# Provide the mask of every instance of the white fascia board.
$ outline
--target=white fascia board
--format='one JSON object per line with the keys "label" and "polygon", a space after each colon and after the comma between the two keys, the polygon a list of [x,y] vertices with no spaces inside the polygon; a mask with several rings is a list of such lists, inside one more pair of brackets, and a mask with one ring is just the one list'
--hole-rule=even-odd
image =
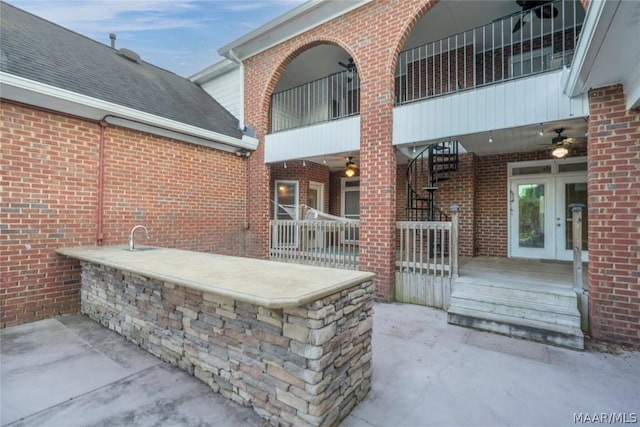
{"label": "white fascia board", "polygon": [[309,0],[291,11],[277,18],[236,40],[218,49],[219,54],[228,58],[232,50],[240,60],[244,60],[305,32],[369,3],[374,0]]}
{"label": "white fascia board", "polygon": [[193,143],[197,140],[208,141],[206,145],[212,143],[218,143],[220,147],[227,146],[224,151],[237,151],[238,149],[255,150],[258,144],[257,139],[244,136],[240,139],[144,112],[63,89],[53,86],[3,72],[0,72],[0,90],[3,98],[41,107],[94,120],[100,120],[109,117],[122,119],[122,126],[140,130],[134,126],[146,125],[149,133],[158,134],[162,131],[171,133],[175,139]]}
{"label": "white fascia board", "polygon": [[589,90],[587,86],[587,81],[590,75],[592,69],[620,3],[620,0],[591,0],[584,21],[571,66],[563,75],[563,92],[570,97],[575,97]]}
{"label": "white fascia board", "polygon": [[238,64],[236,62],[226,58],[222,60],[189,77],[189,80],[197,84],[201,85],[219,76],[227,73],[238,68]]}

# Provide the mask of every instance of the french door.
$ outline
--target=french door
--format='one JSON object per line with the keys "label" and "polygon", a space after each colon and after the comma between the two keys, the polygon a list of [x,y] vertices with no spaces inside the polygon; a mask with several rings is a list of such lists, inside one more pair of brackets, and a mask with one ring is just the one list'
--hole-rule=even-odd
{"label": "french door", "polygon": [[587,228],[588,213],[586,176],[581,173],[576,174],[550,174],[543,176],[513,177],[510,179],[509,194],[509,255],[514,257],[561,260],[573,260],[572,219],[571,204],[580,203],[584,205],[582,221],[582,235],[583,261],[587,261],[588,255]]}
{"label": "french door", "polygon": [[[307,196],[307,206],[321,212],[324,212],[324,184],[316,182],[310,181]],[[309,248],[320,248],[324,247],[324,233],[312,229],[308,232],[309,234],[307,238],[307,244]]]}

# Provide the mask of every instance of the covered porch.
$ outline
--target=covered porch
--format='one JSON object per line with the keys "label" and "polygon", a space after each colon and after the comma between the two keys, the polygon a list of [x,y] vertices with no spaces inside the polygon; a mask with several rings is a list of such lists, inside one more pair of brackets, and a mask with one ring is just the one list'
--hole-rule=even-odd
{"label": "covered porch", "polygon": [[[476,257],[459,257],[459,214],[457,206],[452,206],[450,221],[400,221],[396,223],[395,301],[428,306],[448,310],[448,323],[490,331],[576,349],[584,349],[584,332],[588,332],[588,309],[587,264],[582,261],[582,207],[572,207],[572,229],[573,261],[568,261],[480,256]],[[298,220],[271,220],[270,258],[274,260],[347,269],[359,269],[359,221],[342,221],[337,217],[332,219]]]}

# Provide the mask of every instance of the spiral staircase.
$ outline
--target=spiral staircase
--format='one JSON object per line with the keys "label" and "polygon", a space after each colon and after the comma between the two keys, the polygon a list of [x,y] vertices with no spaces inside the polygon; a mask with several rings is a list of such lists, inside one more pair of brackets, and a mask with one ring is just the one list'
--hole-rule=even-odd
{"label": "spiral staircase", "polygon": [[453,172],[457,172],[459,152],[458,141],[444,141],[429,145],[416,155],[408,165],[406,175],[407,188],[406,207],[406,216],[408,221],[425,221],[448,220],[447,215],[435,204],[435,197],[439,184],[451,178]]}

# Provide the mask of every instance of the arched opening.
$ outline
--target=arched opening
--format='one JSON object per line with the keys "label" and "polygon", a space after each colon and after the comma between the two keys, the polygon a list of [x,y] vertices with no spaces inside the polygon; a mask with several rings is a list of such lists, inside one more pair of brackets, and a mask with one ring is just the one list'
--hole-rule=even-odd
{"label": "arched opening", "polygon": [[[322,254],[350,251],[355,260],[357,249],[359,206],[359,126],[357,120],[360,110],[360,80],[355,59],[347,50],[329,41],[318,41],[293,51],[283,63],[274,83],[269,106],[269,131],[265,138],[265,163],[269,164],[272,217],[270,256],[305,256],[311,250],[318,259],[324,259]],[[309,217],[311,211],[320,220],[315,225],[318,229],[300,231],[307,225],[295,222]],[[333,229],[342,221],[349,224],[349,231]]]}
{"label": "arched opening", "polygon": [[355,61],[343,48],[332,44],[320,44],[303,51],[289,63],[280,76],[271,97],[270,120],[270,132],[278,132],[352,116],[359,113],[359,104],[360,82]]}

